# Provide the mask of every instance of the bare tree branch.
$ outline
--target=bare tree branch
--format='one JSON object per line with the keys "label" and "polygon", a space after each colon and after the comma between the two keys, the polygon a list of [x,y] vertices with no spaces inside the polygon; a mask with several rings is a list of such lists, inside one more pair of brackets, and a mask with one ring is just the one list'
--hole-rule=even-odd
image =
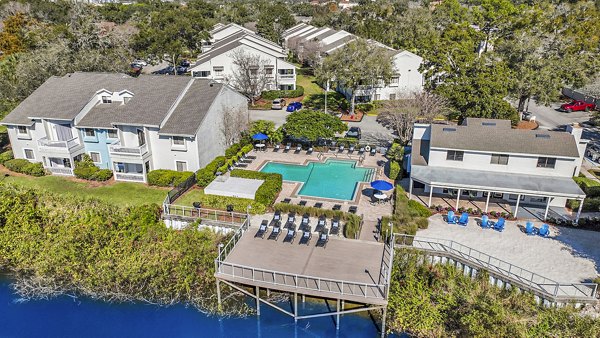
{"label": "bare tree branch", "polygon": [[242,132],[248,128],[248,120],[247,113],[243,109],[223,107],[222,110],[223,111],[222,120],[220,130],[223,137],[224,146],[228,147],[239,141]]}
{"label": "bare tree branch", "polygon": [[[266,90],[271,82],[272,77],[267,74],[269,67],[272,73],[275,71],[269,61],[260,57],[260,55],[255,55],[247,53],[240,49],[238,49],[230,54],[234,64],[236,66],[231,78],[230,82],[233,87],[247,97],[248,97],[253,105],[255,100],[264,90]],[[270,73],[274,76],[276,74]]]}

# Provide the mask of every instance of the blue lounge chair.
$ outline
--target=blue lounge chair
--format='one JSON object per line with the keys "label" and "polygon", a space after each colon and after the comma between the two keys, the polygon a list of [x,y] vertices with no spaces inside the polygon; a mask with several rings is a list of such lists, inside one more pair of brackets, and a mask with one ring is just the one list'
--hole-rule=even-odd
{"label": "blue lounge chair", "polygon": [[454,213],[453,211],[448,211],[447,218],[447,223],[450,224],[456,224],[457,220],[457,218]]}
{"label": "blue lounge chair", "polygon": [[525,231],[527,235],[535,235],[535,228],[532,222],[531,221],[527,221],[529,222],[526,222]]}
{"label": "blue lounge chair", "polygon": [[489,228],[490,226],[490,224],[489,219],[487,215],[482,215],[480,226],[485,229]]}
{"label": "blue lounge chair", "polygon": [[548,237],[550,233],[548,224],[544,223],[540,228],[538,232],[539,235],[543,237]]}
{"label": "blue lounge chair", "polygon": [[502,232],[504,230],[505,224],[505,219],[501,217],[501,218],[497,219],[499,220],[494,224],[494,229],[500,232]]}
{"label": "blue lounge chair", "polygon": [[460,219],[458,220],[458,224],[464,226],[466,226],[468,223],[468,214],[467,212],[463,212],[461,215]]}

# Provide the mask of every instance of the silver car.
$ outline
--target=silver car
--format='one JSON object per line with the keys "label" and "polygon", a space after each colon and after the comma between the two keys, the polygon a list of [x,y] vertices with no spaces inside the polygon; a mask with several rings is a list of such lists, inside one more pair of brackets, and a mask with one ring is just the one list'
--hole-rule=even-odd
{"label": "silver car", "polygon": [[286,105],[286,101],[283,99],[279,98],[272,101],[272,105],[271,109],[276,110],[283,110]]}

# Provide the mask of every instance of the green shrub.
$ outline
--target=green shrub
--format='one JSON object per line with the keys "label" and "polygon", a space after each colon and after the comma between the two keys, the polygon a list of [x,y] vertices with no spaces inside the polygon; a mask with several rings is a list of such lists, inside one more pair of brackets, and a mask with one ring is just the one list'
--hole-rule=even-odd
{"label": "green shrub", "polygon": [[188,171],[182,172],[172,170],[161,169],[150,171],[147,175],[148,185],[165,187],[172,186],[176,186],[181,183],[188,179],[193,173]]}
{"label": "green shrub", "polygon": [[[45,171],[42,163],[38,162],[30,162],[25,159],[10,159],[5,161],[3,165],[8,169],[12,171],[28,175],[40,177],[45,175]],[[8,158],[8,155],[5,156]],[[7,153],[3,153],[3,155]]]}
{"label": "green shrub", "polygon": [[199,201],[204,208],[226,210],[228,205],[232,205],[235,212],[245,212],[248,205],[252,207],[251,211],[254,214],[262,214],[266,213],[266,206],[256,201],[249,199],[240,198],[224,196],[212,195],[202,195]]}
{"label": "green shrub", "polygon": [[247,170],[236,169],[231,171],[231,176],[249,179],[257,179],[264,180],[264,182],[257,190],[255,194],[255,200],[260,203],[266,206],[271,206],[274,202],[282,188],[282,175],[275,173],[265,173]]}
{"label": "green shrub", "polygon": [[566,207],[571,209],[573,210],[577,210],[579,208],[580,202],[579,200],[568,199],[566,205]]}
{"label": "green shrub", "polygon": [[238,143],[236,143],[227,148],[225,152],[225,156],[226,158],[230,158],[237,154],[240,150],[241,149],[241,145]]}
{"label": "green shrub", "polygon": [[402,177],[399,177],[401,170],[400,164],[399,163],[395,161],[391,161],[390,164],[390,169],[389,178],[395,181],[397,179]]}
{"label": "green shrub", "polygon": [[8,169],[15,172],[21,173],[23,172],[23,168],[29,164],[30,163],[28,160],[22,159],[11,159],[13,160],[9,160],[4,163],[4,166]]}
{"label": "green shrub", "polygon": [[371,111],[375,109],[374,104],[370,103],[361,103],[356,105],[355,109],[362,112],[367,113],[371,112]]}
{"label": "green shrub", "polygon": [[12,153],[11,149],[0,154],[0,164],[3,164],[8,161],[14,159],[13,152]]}
{"label": "green shrub", "polygon": [[112,178],[113,174],[112,170],[108,169],[99,169],[95,174],[93,178],[93,180],[98,181],[106,181]]}
{"label": "green shrub", "polygon": [[74,174],[77,178],[96,181],[104,181],[108,180],[112,177],[113,173],[110,169],[101,169],[96,166],[89,155],[84,154],[82,160],[75,163]]}
{"label": "green shrub", "polygon": [[278,98],[293,98],[300,97],[304,95],[304,88],[301,86],[297,85],[295,90],[276,90],[266,91],[262,92],[261,97],[263,99],[268,100],[272,100]]}
{"label": "green shrub", "polygon": [[586,198],[582,207],[582,211],[589,212],[596,212],[600,211],[600,198]]}
{"label": "green shrub", "polygon": [[221,166],[225,164],[226,160],[226,156],[218,156],[212,161],[203,168],[196,173],[196,177],[198,186],[205,187],[213,181],[216,176],[215,175],[217,171],[223,172],[227,170],[222,170]]}
{"label": "green shrub", "polygon": [[404,146],[398,143],[393,143],[392,145],[386,153],[386,157],[391,160],[396,161],[401,163],[403,160],[404,150]]}
{"label": "green shrub", "polygon": [[432,213],[431,212],[427,207],[420,203],[414,200],[408,200],[407,205],[408,208],[412,216],[418,217],[422,217],[426,218],[430,217]]}
{"label": "green shrub", "polygon": [[31,176],[40,177],[45,175],[45,170],[42,163],[41,162],[37,162],[33,163],[30,162],[22,168],[22,173],[26,174]]}

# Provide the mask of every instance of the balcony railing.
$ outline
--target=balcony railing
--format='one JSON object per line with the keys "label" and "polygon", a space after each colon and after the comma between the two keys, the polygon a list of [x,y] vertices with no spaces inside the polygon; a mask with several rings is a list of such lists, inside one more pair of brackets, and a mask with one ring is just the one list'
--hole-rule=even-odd
{"label": "balcony railing", "polygon": [[109,146],[109,152],[114,155],[137,156],[142,156],[148,152],[148,148],[147,144],[142,145],[137,147],[129,147],[121,146],[120,141],[116,141]]}
{"label": "balcony railing", "polygon": [[291,80],[295,79],[295,74],[279,74],[278,76],[280,80],[290,79]]}
{"label": "balcony railing", "polygon": [[115,179],[117,180],[126,181],[141,182],[145,182],[145,179],[144,174],[136,173],[121,173],[117,172],[116,174],[115,172]]}
{"label": "balcony railing", "polygon": [[80,145],[76,138],[73,138],[69,140],[65,141],[58,141],[50,140],[46,137],[42,137],[44,138],[38,139],[38,145],[41,147],[46,147],[55,149],[59,150],[61,149],[68,150]]}
{"label": "balcony railing", "polygon": [[72,168],[64,167],[45,167],[45,169],[52,173],[54,175],[60,175],[73,176],[73,170]]}

